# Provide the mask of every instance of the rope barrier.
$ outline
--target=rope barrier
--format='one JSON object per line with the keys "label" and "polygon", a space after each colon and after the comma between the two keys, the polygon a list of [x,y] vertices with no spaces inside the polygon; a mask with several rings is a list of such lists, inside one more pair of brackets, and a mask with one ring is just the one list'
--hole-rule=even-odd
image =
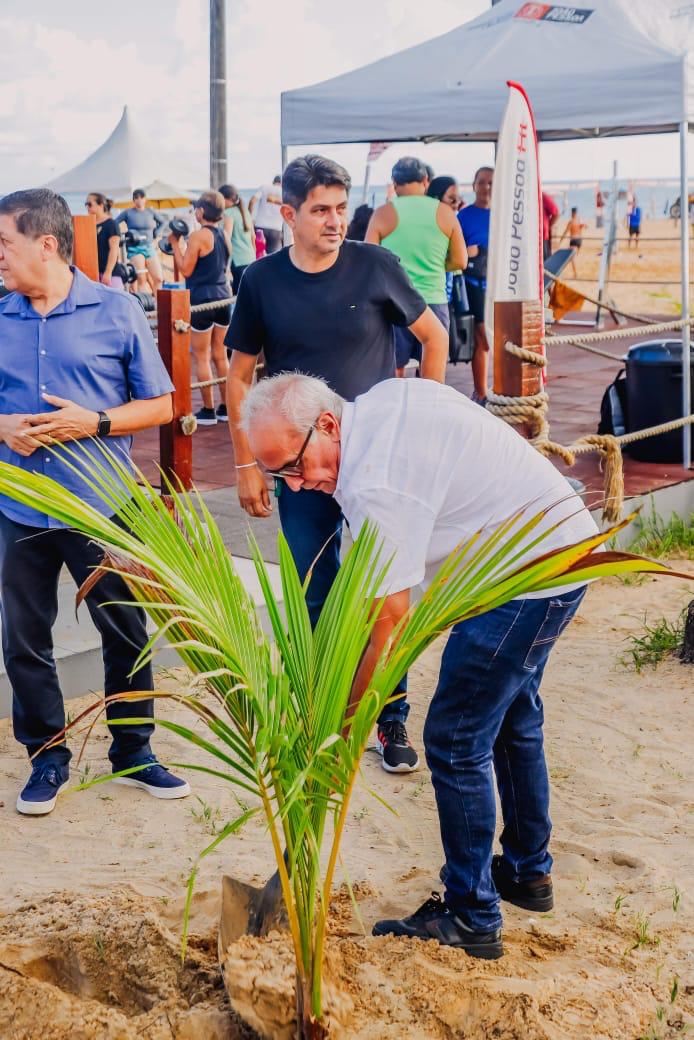
{"label": "rope barrier", "polygon": [[[604,467],[603,519],[613,523],[620,519],[624,500],[624,487],[622,446],[650,437],[664,434],[694,423],[694,414],[651,427],[617,436],[593,434],[586,435],[567,447],[551,440],[547,413],[549,398],[545,392],[525,396],[511,397],[488,391],[487,408],[493,414],[514,426],[525,422],[529,428],[531,444],[544,455],[556,454],[569,466],[575,465],[576,456],[596,451],[602,456]],[[508,341],[503,347],[507,352],[520,358],[522,352],[524,360],[541,368],[547,360],[533,351],[527,351]],[[577,338],[616,338],[612,333],[596,333]],[[681,327],[685,322],[667,324],[677,324]]]}
{"label": "rope barrier", "polygon": [[200,389],[215,386],[227,382],[227,376],[223,377],[219,377],[214,379],[203,381],[199,381],[191,383],[191,390]]}
{"label": "rope barrier", "polygon": [[692,324],[692,318],[687,322],[680,319],[667,322],[657,322],[648,325],[647,329],[636,327],[624,328],[587,333],[576,333],[559,336],[551,335],[546,338],[552,345],[570,343],[577,341],[585,342],[606,341],[634,337],[647,334],[651,335],[667,331],[681,330],[687,323]]}
{"label": "rope barrier", "polygon": [[[618,279],[610,277],[607,282],[611,285],[643,285],[656,286],[660,285],[669,286],[681,284],[681,279],[664,280],[636,279]],[[566,282],[586,283],[593,284],[597,283],[597,279],[593,278],[567,278]],[[689,286],[694,285],[694,281],[689,281]]]}
{"label": "rope barrier", "polygon": [[197,313],[215,309],[219,307],[232,304],[234,301],[234,297],[230,297],[225,299],[211,301],[191,306],[190,309],[191,313]]}

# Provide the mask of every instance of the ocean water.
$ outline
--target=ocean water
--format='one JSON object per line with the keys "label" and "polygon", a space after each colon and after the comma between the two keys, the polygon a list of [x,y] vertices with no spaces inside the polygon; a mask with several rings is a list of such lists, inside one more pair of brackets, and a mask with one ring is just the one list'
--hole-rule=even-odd
{"label": "ocean water", "polygon": [[[632,189],[642,209],[643,217],[649,219],[666,219],[673,202],[679,197],[679,182],[672,180],[654,180],[641,181],[621,178],[618,182],[620,190]],[[562,217],[568,217],[571,207],[576,206],[583,218],[593,218],[595,214],[595,194],[596,182],[550,182],[544,189],[554,198]],[[374,207],[385,203],[387,184],[369,185],[367,196],[368,205]],[[75,194],[66,194],[65,198],[73,214],[85,213],[83,193]],[[363,201],[363,185],[354,185],[351,194],[351,211]],[[471,186],[461,182],[461,189],[464,200],[469,205],[474,199]],[[247,203],[256,189],[247,187],[239,192]],[[600,186],[603,193],[610,191],[611,181],[601,181]],[[185,209],[172,212],[185,215]],[[623,211],[625,204],[623,200],[620,207]]]}

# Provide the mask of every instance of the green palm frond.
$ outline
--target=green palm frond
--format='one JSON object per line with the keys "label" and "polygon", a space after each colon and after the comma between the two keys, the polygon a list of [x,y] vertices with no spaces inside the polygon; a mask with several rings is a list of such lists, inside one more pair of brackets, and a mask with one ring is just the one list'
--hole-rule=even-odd
{"label": "green palm frond", "polygon": [[[222,778],[256,799],[256,805],[225,827],[200,857],[207,855],[258,811],[264,814],[276,858],[296,957],[298,978],[314,1022],[321,1019],[321,972],[329,896],[350,797],[372,727],[400,678],[438,635],[456,623],[527,593],[627,571],[668,572],[662,564],[627,554],[598,551],[615,529],[560,550],[541,554],[542,543],[549,533],[547,512],[514,514],[488,538],[476,534],[452,551],[419,602],[410,609],[382,656],[360,704],[349,708],[351,686],[377,617],[388,561],[382,559],[378,531],[365,524],[342,564],[315,629],[311,627],[302,584],[285,538],[279,534],[280,603],[255,540],[248,539],[270,625],[270,634],[264,632],[254,600],[244,586],[202,496],[164,483],[171,509],[147,481],[100,445],[104,460],[88,460],[78,443],[59,449],[66,463],[83,475],[118,524],[48,478],[0,463],[0,492],[81,531],[105,549],[104,568],[121,575],[154,624],[154,632],[141,653],[136,668],[154,656],[159,640],[167,640],[198,680],[201,687],[183,695],[159,692],[193,713],[203,731],[161,718],[157,723],[199,750],[209,764],[192,763],[188,767]],[[320,866],[329,821],[334,825],[327,866]],[[121,699],[141,700],[141,694],[121,695]],[[188,887],[188,907],[197,864]],[[538,554],[527,563],[528,551]]]}

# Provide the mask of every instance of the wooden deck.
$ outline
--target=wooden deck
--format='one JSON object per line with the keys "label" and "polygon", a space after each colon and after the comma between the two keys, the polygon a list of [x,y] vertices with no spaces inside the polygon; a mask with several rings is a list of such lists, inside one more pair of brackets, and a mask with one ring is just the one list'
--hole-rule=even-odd
{"label": "wooden deck", "polygon": [[[567,446],[585,434],[597,432],[602,393],[619,371],[620,362],[613,362],[568,345],[552,345],[548,339],[548,390],[550,397],[549,417],[553,439]],[[213,427],[201,428],[194,435],[193,470],[195,485],[202,491],[232,487],[237,481],[227,424],[223,423]],[[658,489],[694,479],[694,470],[686,471],[681,466],[639,462],[625,455],[624,462],[626,496],[647,494]],[[559,460],[553,460],[561,471],[578,479],[597,497],[602,490],[599,456],[593,453],[578,457],[575,467],[569,469]],[[135,437],[134,459],[152,481],[158,483],[155,462],[158,458],[158,431],[149,431]],[[469,364],[448,365],[447,382],[467,394],[471,394],[472,382]],[[656,338],[645,331],[643,337],[608,341],[603,347],[619,358],[635,343]],[[589,331],[585,327],[555,326],[557,335]],[[194,394],[193,406],[196,411],[202,405],[198,395]]]}

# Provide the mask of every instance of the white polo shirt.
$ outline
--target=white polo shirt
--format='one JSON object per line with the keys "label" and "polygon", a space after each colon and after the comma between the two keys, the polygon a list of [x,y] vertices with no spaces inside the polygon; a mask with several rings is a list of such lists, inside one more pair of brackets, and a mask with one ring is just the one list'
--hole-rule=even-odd
{"label": "white polo shirt", "polygon": [[[540,531],[552,528],[562,517],[570,518],[526,555],[528,559],[596,534],[599,528],[561,473],[513,429],[454,389],[427,379],[387,379],[344,406],[341,424],[341,459],[335,496],[355,538],[365,520],[377,523],[384,543],[382,560],[394,556],[381,595],[428,583],[449,553],[462,541],[481,531],[486,538],[516,512],[527,508],[528,519],[550,505],[554,507],[526,541],[534,540]],[[577,583],[558,590],[528,594],[539,599],[578,587]]]}

